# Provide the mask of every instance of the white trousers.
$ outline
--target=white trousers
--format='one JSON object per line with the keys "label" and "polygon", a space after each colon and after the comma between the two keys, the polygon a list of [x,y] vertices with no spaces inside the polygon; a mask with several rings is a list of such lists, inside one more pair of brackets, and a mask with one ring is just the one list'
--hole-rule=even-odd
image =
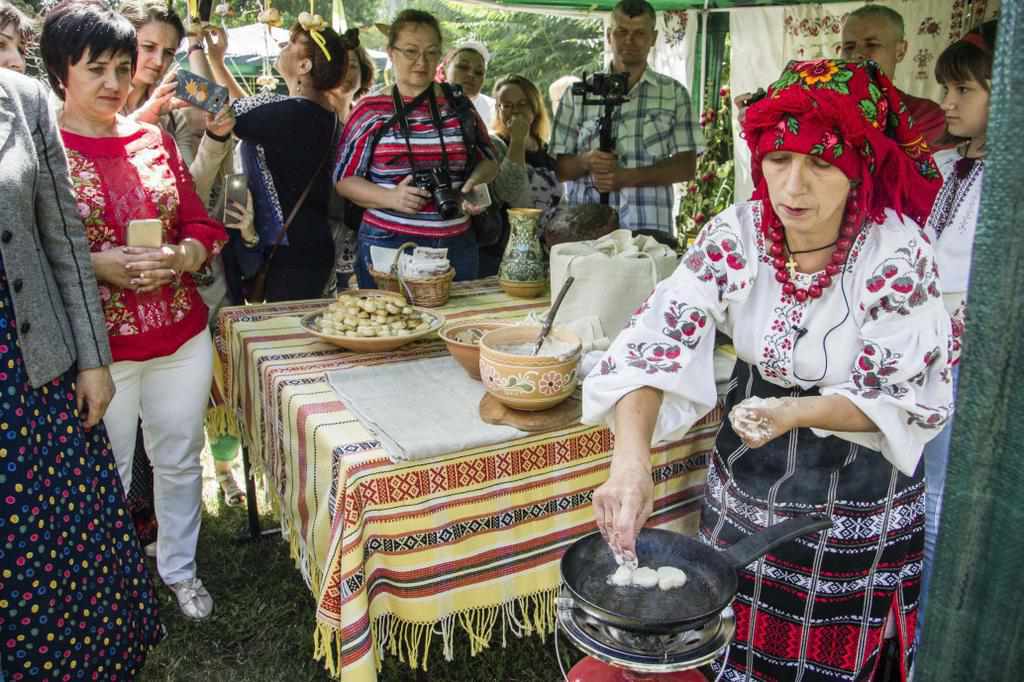
{"label": "white trousers", "polygon": [[202,471],[200,455],[204,445],[204,417],[207,409],[212,378],[213,347],[209,331],[205,328],[172,354],[144,361],[122,361],[113,363],[110,368],[116,388],[116,393],[104,417],[118,469],[126,495],[130,489],[138,423],[141,416],[145,448],[153,466],[154,482],[154,506],[158,524],[157,569],[164,582],[170,585],[196,576],[195,556],[200,527],[202,496]]}

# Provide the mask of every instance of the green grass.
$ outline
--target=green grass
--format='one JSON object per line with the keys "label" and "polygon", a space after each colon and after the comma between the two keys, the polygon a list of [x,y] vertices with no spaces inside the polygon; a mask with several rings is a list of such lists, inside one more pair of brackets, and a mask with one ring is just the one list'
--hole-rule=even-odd
{"label": "green grass", "polygon": [[[321,663],[313,660],[314,600],[289,556],[287,543],[276,536],[257,542],[236,542],[246,527],[245,509],[225,507],[208,461],[204,487],[205,508],[198,552],[199,575],[215,600],[215,611],[209,620],[197,624],[182,617],[172,593],[160,584],[158,590],[161,617],[169,636],[151,652],[139,682],[279,682],[326,681],[330,679]],[[443,682],[554,682],[559,676],[551,638],[512,639],[504,650],[498,638],[487,651],[471,658],[464,636],[457,640],[454,662],[443,661],[439,636],[432,644],[428,673],[419,675],[395,658],[386,658],[379,682],[402,682],[424,680]],[[277,525],[270,516],[262,517],[265,528]],[[155,577],[155,563],[149,566]]]}

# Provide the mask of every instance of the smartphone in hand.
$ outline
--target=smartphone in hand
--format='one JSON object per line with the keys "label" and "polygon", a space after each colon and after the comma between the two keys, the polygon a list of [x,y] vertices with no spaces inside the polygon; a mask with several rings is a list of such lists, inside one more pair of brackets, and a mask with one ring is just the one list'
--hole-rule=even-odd
{"label": "smartphone in hand", "polygon": [[194,73],[186,71],[178,71],[176,97],[212,114],[217,114],[228,102],[229,96],[227,88],[202,77]]}
{"label": "smartphone in hand", "polygon": [[126,242],[129,247],[136,247],[159,248],[163,245],[163,233],[162,222],[157,219],[138,219],[130,221],[127,227]]}
{"label": "smartphone in hand", "polygon": [[464,199],[469,203],[481,209],[489,207],[492,202],[491,196],[487,184],[481,184],[476,186],[471,190],[464,194]]}
{"label": "smartphone in hand", "polygon": [[227,211],[235,203],[243,207],[247,204],[248,195],[247,176],[243,173],[225,174],[224,181],[224,211],[222,215],[222,222],[226,223],[231,219]]}

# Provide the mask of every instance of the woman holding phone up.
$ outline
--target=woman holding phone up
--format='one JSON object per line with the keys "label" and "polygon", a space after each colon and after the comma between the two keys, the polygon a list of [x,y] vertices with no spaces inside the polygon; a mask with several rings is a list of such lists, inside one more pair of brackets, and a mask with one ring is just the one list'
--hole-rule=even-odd
{"label": "woman holding phone up", "polygon": [[[96,4],[67,0],[50,11],[43,26],[40,49],[52,87],[64,103],[59,121],[67,152],[79,212],[86,229],[114,362],[111,369],[117,392],[104,419],[124,487],[130,487],[138,421],[141,415],[146,449],[154,465],[155,508],[159,524],[157,554],[158,573],[175,594],[184,616],[201,620],[212,612],[212,599],[196,575],[195,553],[200,523],[202,475],[199,457],[204,442],[203,423],[211,383],[213,348],[207,324],[207,312],[190,274],[197,271],[226,242],[224,227],[208,217],[170,135],[155,127],[122,116],[138,54],[135,31],[125,18]],[[159,219],[159,248],[128,247],[134,220]]]}

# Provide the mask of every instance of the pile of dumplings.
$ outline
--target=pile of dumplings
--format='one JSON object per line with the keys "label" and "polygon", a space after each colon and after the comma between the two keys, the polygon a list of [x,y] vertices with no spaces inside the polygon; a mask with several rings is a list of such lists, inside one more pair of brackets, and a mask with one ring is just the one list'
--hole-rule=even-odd
{"label": "pile of dumplings", "polygon": [[621,587],[630,586],[648,589],[655,587],[665,591],[682,587],[687,583],[686,573],[680,569],[670,566],[663,566],[656,569],[648,567],[637,567],[624,563],[607,579],[610,584]]}
{"label": "pile of dumplings", "polygon": [[325,335],[367,338],[405,336],[428,330],[435,321],[434,317],[427,313],[422,313],[396,299],[378,296],[362,297],[347,295],[340,295],[335,302],[329,305],[319,320],[319,328]]}

